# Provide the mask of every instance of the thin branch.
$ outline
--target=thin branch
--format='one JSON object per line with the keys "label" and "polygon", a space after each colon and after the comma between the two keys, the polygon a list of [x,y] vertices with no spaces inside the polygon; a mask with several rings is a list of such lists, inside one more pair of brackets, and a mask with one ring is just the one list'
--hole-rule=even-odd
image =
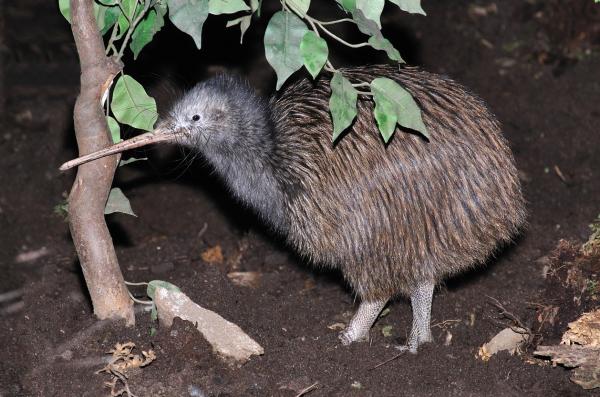
{"label": "thin branch", "polygon": [[307,387],[299,392],[295,397],[301,397],[309,393],[317,388],[318,384],[318,382],[315,382],[315,383]]}
{"label": "thin branch", "polygon": [[312,20],[308,19],[307,20],[310,25],[311,25],[312,29],[319,38],[320,36],[320,34],[316,25]]}
{"label": "thin branch", "polygon": [[128,291],[129,296],[132,301],[139,304],[150,305],[151,305],[155,303],[150,300],[140,300],[136,298]]}
{"label": "thin branch", "polygon": [[330,21],[320,21],[318,22],[322,25],[331,25],[346,22],[351,23],[355,23],[353,19],[348,18],[344,18],[342,19]]}
{"label": "thin branch", "polygon": [[125,284],[129,286],[146,286],[149,284],[146,282],[131,282],[125,281]]}
{"label": "thin branch", "polygon": [[322,31],[338,42],[351,48],[359,48],[371,45],[369,43],[365,42],[354,44],[348,42],[336,35],[328,29],[319,21],[307,15],[305,17],[307,21],[311,21],[317,25]]}
{"label": "thin branch", "polygon": [[114,43],[117,39],[118,32],[119,26],[118,22],[115,22],[111,32],[111,35],[107,44],[105,52],[105,55],[109,56],[109,54],[111,50],[112,50],[112,54],[110,54],[111,55],[115,55],[118,53]]}
{"label": "thin branch", "polygon": [[327,61],[327,63],[324,67],[325,70],[332,73],[336,73],[337,71],[329,61]]}

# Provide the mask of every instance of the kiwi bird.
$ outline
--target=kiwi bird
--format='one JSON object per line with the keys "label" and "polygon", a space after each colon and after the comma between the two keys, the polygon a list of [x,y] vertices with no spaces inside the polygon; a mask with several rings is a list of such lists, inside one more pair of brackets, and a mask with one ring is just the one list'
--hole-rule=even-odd
{"label": "kiwi bird", "polygon": [[445,278],[484,262],[500,245],[514,237],[525,220],[524,201],[513,157],[496,119],[480,99],[452,80],[417,68],[380,65],[346,69],[342,73],[354,83],[369,82],[377,77],[390,77],[411,93],[422,111],[422,119],[430,134],[430,139],[399,127],[388,145],[383,143],[372,115],[373,103],[368,97],[358,101],[358,117],[344,136],[334,143],[328,103],[331,92],[327,74],[314,81],[304,79],[291,83],[269,100],[262,99],[243,79],[223,74],[200,83],[176,101],[170,112],[159,122],[156,134],[145,134],[128,146],[124,143],[104,151],[104,155],[155,141],[172,141],[199,152],[211,164],[235,197],[254,210],[267,225],[284,236],[291,247],[315,265],[339,269],[362,303],[340,337],[343,344],[367,339],[371,327],[382,309],[391,298],[402,295],[410,298],[413,314],[412,329],[405,348],[414,353],[420,344],[432,341],[430,325],[432,299],[435,286]]}

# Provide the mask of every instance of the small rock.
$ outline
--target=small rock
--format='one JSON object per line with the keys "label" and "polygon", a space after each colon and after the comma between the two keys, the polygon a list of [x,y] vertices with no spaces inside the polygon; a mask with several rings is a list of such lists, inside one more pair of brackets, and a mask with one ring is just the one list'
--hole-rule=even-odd
{"label": "small rock", "polygon": [[253,271],[249,271],[247,272],[231,272],[227,274],[227,276],[231,282],[239,286],[255,288],[260,284],[261,273]]}
{"label": "small rock", "polygon": [[357,381],[353,381],[355,382],[352,382],[350,386],[352,387],[350,388],[357,389],[362,389],[363,387],[361,383]]}
{"label": "small rock", "polygon": [[493,355],[500,351],[508,350],[511,355],[516,353],[522,344],[526,343],[529,339],[530,335],[526,329],[515,327],[515,329],[511,328],[506,328],[501,331],[479,349],[478,356],[484,361],[488,361],[491,357]]}
{"label": "small rock", "polygon": [[188,296],[181,292],[167,289],[162,287],[157,287],[154,296],[154,301],[156,305],[161,326],[170,327],[175,317],[192,322],[217,353],[227,359],[234,360],[241,363],[248,361],[252,355],[264,355],[264,349],[237,325],[225,319],[221,316],[194,303]]}

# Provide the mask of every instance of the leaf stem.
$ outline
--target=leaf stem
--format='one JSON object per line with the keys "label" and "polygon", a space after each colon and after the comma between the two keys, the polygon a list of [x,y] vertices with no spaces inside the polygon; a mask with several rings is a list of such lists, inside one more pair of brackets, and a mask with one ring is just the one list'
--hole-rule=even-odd
{"label": "leaf stem", "polygon": [[353,19],[348,18],[344,18],[342,19],[330,21],[320,21],[318,22],[322,25],[331,25],[346,22],[351,23],[355,23]]}
{"label": "leaf stem", "polygon": [[325,33],[335,40],[348,47],[353,48],[358,48],[367,46],[371,45],[369,43],[365,42],[354,44],[348,42],[338,36],[325,27],[323,23],[313,18],[308,15],[305,15],[306,20],[315,24]]}
{"label": "leaf stem", "polygon": [[[137,17],[130,24],[129,28],[125,37],[122,42],[121,47],[116,57],[120,60],[124,53],[126,47],[136,27],[146,14],[148,11],[153,1],[148,0],[144,0],[144,8],[141,13],[139,13]],[[137,1],[134,9],[133,14],[134,15],[136,14],[137,6]]]}
{"label": "leaf stem", "polygon": [[140,300],[136,298],[128,291],[129,296],[132,301],[139,304],[149,305],[153,305],[154,303],[153,301],[149,300]]}
{"label": "leaf stem", "polygon": [[118,22],[115,22],[111,32],[111,35],[107,44],[105,52],[105,56],[106,54],[108,57],[111,50],[113,51],[112,55],[116,55],[117,54],[117,50],[114,43],[116,41],[119,27]]}

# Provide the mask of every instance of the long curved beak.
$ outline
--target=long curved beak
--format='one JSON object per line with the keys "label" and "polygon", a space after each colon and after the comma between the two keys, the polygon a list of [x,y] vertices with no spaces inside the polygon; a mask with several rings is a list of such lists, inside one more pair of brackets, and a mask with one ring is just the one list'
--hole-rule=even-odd
{"label": "long curved beak", "polygon": [[60,171],[64,171],[69,169],[94,160],[114,154],[155,143],[164,142],[173,142],[184,135],[183,133],[170,131],[158,128],[152,132],[145,133],[118,143],[106,148],[77,158],[64,163],[59,168]]}

